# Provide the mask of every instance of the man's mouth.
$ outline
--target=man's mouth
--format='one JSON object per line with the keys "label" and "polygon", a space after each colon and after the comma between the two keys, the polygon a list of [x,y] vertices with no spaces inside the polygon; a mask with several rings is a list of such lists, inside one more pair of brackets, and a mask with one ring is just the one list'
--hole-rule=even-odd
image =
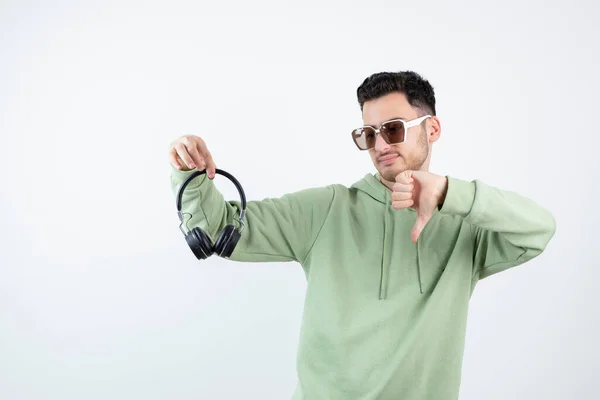
{"label": "man's mouth", "polygon": [[386,163],[392,161],[393,161],[400,156],[397,154],[388,154],[390,155],[385,155],[377,158],[377,161],[380,163]]}

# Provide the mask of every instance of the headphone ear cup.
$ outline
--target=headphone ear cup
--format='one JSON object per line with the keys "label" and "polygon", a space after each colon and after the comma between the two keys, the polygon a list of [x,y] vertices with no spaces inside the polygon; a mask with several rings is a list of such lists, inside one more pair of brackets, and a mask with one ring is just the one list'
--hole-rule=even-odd
{"label": "headphone ear cup", "polygon": [[225,258],[229,258],[232,254],[241,236],[241,234],[238,229],[233,228],[235,229],[231,232],[229,240],[225,243],[224,247],[220,256]]}
{"label": "headphone ear cup", "polygon": [[213,254],[213,246],[212,241],[208,235],[201,229],[196,227],[185,237],[187,242],[195,256],[199,259],[205,259],[209,257]]}
{"label": "headphone ear cup", "polygon": [[226,250],[227,246],[231,239],[232,235],[235,231],[235,227],[233,225],[229,224],[222,230],[220,234],[215,243],[214,250],[215,254],[219,255],[219,256],[223,257],[224,250]]}

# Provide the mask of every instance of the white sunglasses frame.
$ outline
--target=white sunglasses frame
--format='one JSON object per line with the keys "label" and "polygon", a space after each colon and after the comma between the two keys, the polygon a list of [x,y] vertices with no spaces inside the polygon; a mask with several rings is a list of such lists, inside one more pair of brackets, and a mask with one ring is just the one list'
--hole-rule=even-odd
{"label": "white sunglasses frame", "polygon": [[[401,122],[404,127],[404,137],[402,141],[395,143],[389,143],[385,138],[384,141],[389,144],[392,145],[403,143],[406,139],[408,135],[408,130],[413,127],[419,125],[423,121],[428,118],[433,117],[430,115],[426,115],[409,121],[405,121],[402,119],[394,119],[386,121],[381,124],[383,127],[386,123],[393,122]],[[378,129],[374,127],[369,125],[364,126],[353,130],[351,134],[354,142],[358,149],[362,151],[371,149],[370,148],[364,149],[358,146],[355,139],[356,135],[355,134],[356,131],[361,130],[365,128],[370,128],[375,131],[375,135],[380,134],[381,127]]]}

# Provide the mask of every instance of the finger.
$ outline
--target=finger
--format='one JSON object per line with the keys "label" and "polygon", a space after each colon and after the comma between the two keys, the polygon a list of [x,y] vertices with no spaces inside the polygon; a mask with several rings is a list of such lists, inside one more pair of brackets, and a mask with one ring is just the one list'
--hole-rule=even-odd
{"label": "finger", "polygon": [[412,199],[412,192],[393,192],[392,195],[392,199],[395,201],[402,201]]}
{"label": "finger", "polygon": [[192,169],[195,168],[194,162],[187,150],[187,147],[181,142],[177,143],[174,147],[176,150],[177,154],[185,164],[188,168]]}
{"label": "finger", "polygon": [[409,184],[413,182],[412,173],[412,171],[408,170],[406,171],[404,171],[396,176],[396,182],[402,183],[405,184]]}
{"label": "finger", "polygon": [[195,168],[199,170],[203,170],[204,166],[204,161],[199,153],[197,149],[197,141],[202,139],[195,136],[188,135],[181,138],[181,142],[185,147],[187,151],[193,162]]}
{"label": "finger", "polygon": [[216,166],[210,152],[205,144],[201,144],[200,143],[199,148],[200,153],[205,161],[206,169],[206,171],[210,179],[214,178],[214,177],[216,170]]}
{"label": "finger", "polygon": [[410,207],[413,205],[414,201],[413,199],[408,199],[410,200],[406,200],[392,201],[392,207],[399,210],[402,209]]}
{"label": "finger", "polygon": [[414,189],[414,184],[395,183],[393,186],[393,191],[396,192],[412,192]]}
{"label": "finger", "polygon": [[200,171],[204,170],[205,166],[205,161],[202,156],[198,150],[197,146],[194,144],[189,145],[191,146],[185,146],[188,150],[188,152],[194,163],[197,169]]}
{"label": "finger", "polygon": [[171,163],[176,169],[181,170],[181,163],[178,161],[180,160],[178,156],[177,155],[177,150],[173,147],[171,147],[169,151],[169,159]]}

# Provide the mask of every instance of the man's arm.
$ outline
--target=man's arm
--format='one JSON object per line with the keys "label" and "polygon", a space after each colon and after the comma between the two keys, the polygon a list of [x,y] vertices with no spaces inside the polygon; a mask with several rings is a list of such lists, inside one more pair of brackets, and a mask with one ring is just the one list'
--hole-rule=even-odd
{"label": "man's arm", "polygon": [[[264,199],[260,201],[247,201],[244,232],[230,258],[235,261],[265,262],[274,261],[296,261],[303,263],[327,216],[333,200],[334,190],[332,186],[307,189],[276,198]],[[186,187],[182,196],[182,210],[188,230],[199,227],[208,233],[214,243],[219,232],[229,223],[239,226],[233,219],[240,217],[241,201],[226,201],[221,193],[216,187],[213,180],[202,174],[191,181]],[[172,168],[171,177],[171,190],[176,194],[180,186],[195,170],[183,171]]]}
{"label": "man's arm", "polygon": [[448,177],[447,189],[440,213],[462,216],[472,227],[475,248],[473,273],[476,278],[481,279],[514,266],[519,265],[536,257],[542,253],[556,232],[556,220],[550,212],[533,201],[516,193],[495,188],[477,180],[470,182],[450,177]]}

